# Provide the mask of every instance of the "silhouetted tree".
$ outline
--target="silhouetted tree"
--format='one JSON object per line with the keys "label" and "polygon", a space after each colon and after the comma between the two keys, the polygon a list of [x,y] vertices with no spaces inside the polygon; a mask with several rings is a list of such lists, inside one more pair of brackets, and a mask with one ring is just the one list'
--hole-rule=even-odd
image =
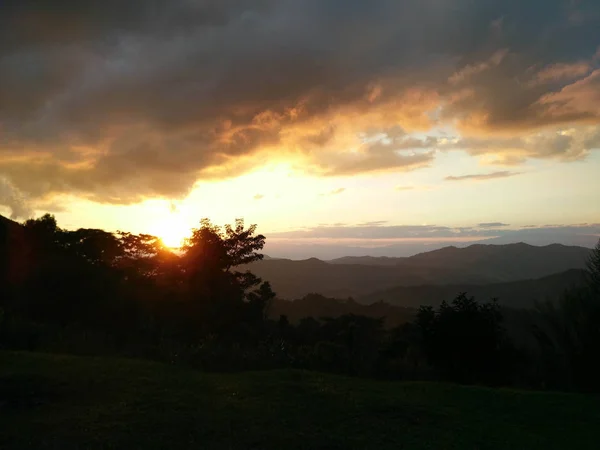
{"label": "silhouetted tree", "polygon": [[556,305],[547,302],[538,306],[538,310],[542,315],[543,323],[535,328],[535,333],[541,348],[546,368],[546,381],[553,387],[571,388],[588,391],[600,391],[600,360],[598,356],[600,352],[600,241],[590,255],[587,266],[588,277],[586,285],[568,290]]}
{"label": "silhouetted tree", "polygon": [[451,304],[443,302],[437,311],[430,307],[421,307],[417,315],[417,323],[422,334],[422,344],[426,355],[430,362],[438,371],[444,379],[460,382],[475,383],[492,383],[505,382],[511,363],[511,346],[502,325],[502,316],[498,304],[495,300],[489,303],[478,303],[474,298],[462,293],[455,298]]}
{"label": "silhouetted tree", "polygon": [[589,277],[589,287],[596,291],[600,291],[600,239],[592,251],[588,259],[587,264],[587,270]]}
{"label": "silhouetted tree", "polygon": [[265,237],[261,235],[256,235],[256,226],[252,225],[246,229],[243,220],[237,219],[235,225],[222,228],[214,225],[207,219],[202,219],[199,229],[194,229],[190,238],[186,240],[181,259],[181,272],[189,297],[190,316],[195,320],[201,334],[216,333],[224,338],[237,339],[240,334],[248,331],[248,321],[252,315],[254,323],[264,319],[266,307],[274,296],[269,286],[249,271],[241,272],[234,269],[261,259],[263,255],[257,252],[264,246]]}

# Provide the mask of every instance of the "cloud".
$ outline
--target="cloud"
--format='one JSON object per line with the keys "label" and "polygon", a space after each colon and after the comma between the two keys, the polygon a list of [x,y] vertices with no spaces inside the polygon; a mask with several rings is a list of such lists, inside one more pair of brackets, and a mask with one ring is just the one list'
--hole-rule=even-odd
{"label": "cloud", "polygon": [[553,159],[561,161],[571,161],[583,159],[594,149],[600,147],[600,126],[579,126],[550,130],[538,131],[517,136],[506,137],[502,136],[494,137],[465,137],[455,136],[451,138],[436,139],[436,148],[443,150],[462,150],[473,156],[493,156],[492,163],[507,165],[517,165],[529,158],[544,159]]}
{"label": "cloud", "polygon": [[417,188],[414,186],[397,186],[396,185],[395,190],[399,191],[403,191],[414,190]]}
{"label": "cloud", "polygon": [[582,121],[597,122],[600,120],[600,69],[592,72],[586,77],[564,87],[560,91],[546,94],[539,100],[539,104],[545,106],[545,116],[550,119],[558,121],[559,120],[578,119]]}
{"label": "cloud", "polygon": [[484,71],[492,69],[501,63],[508,53],[508,49],[502,49],[495,52],[488,60],[472,65],[467,65],[452,75],[448,81],[453,85],[468,81],[472,77]]}
{"label": "cloud", "polygon": [[518,172],[503,171],[494,172],[485,174],[471,174],[459,176],[449,176],[445,177],[445,180],[450,181],[464,181],[471,180],[478,181],[494,179],[505,178],[515,176],[521,174]]}
{"label": "cloud", "polygon": [[541,83],[557,81],[564,79],[568,79],[579,78],[589,73],[591,67],[587,61],[578,62],[569,64],[563,63],[552,64],[539,71],[536,76],[536,82]]}
{"label": "cloud", "polygon": [[329,226],[318,226],[316,227],[269,234],[269,238],[278,239],[282,238],[291,239],[370,239],[377,240],[407,238],[454,238],[467,231],[471,231],[480,236],[494,236],[493,233],[482,230],[476,230],[472,228],[456,228],[441,226],[401,226],[385,225],[387,222],[369,222],[357,225]]}
{"label": "cloud", "polygon": [[256,200],[260,200],[266,197],[262,194],[257,194],[255,195],[254,195],[253,199]]}
{"label": "cloud", "polygon": [[0,205],[6,205],[10,210],[10,215],[11,219],[27,219],[33,216],[33,211],[25,198],[6,180],[0,177]]}
{"label": "cloud", "polygon": [[[114,1],[68,0],[31,2],[4,0],[0,17],[0,172],[19,196],[45,200],[53,195],[71,194],[102,202],[128,204],[149,197],[183,198],[198,181],[241,175],[264,163],[265,159],[291,161],[300,170],[324,176],[346,176],[387,171],[417,170],[434,164],[437,151],[448,147],[436,137],[423,138],[421,134],[441,124],[455,128],[466,151],[474,155],[498,153],[500,161],[521,161],[525,158],[552,157],[568,160],[584,158],[592,147],[586,143],[599,132],[597,49],[600,43],[598,2],[531,1],[469,0],[347,1],[234,0]],[[388,142],[364,141],[360,133],[373,136],[396,127],[405,131]],[[568,145],[561,136],[563,129],[573,129]],[[545,136],[531,144],[537,132]]]}
{"label": "cloud", "polygon": [[346,188],[336,188],[338,189],[334,189],[326,193],[322,194],[319,195],[323,196],[332,196],[340,194],[346,191]]}
{"label": "cloud", "polygon": [[600,224],[587,224],[544,227],[537,226],[516,228],[491,229],[469,228],[457,229],[450,227],[434,227],[433,230],[427,227],[393,227],[387,230],[380,228],[371,232],[363,227],[352,230],[352,226],[341,235],[335,229],[325,230],[320,228],[315,231],[308,230],[296,237],[275,238],[272,234],[268,235],[266,251],[270,254],[286,258],[303,258],[318,257],[325,260],[345,256],[373,256],[404,257],[453,245],[463,247],[474,244],[499,245],[524,242],[531,245],[547,245],[559,243],[566,245],[577,245],[591,248],[596,245],[600,236]]}
{"label": "cloud", "polygon": [[499,222],[491,222],[487,223],[479,223],[477,226],[480,228],[494,228],[507,227],[511,225]]}
{"label": "cloud", "polygon": [[336,241],[359,240],[367,244],[376,245],[380,242],[398,240],[473,240],[494,239],[500,243],[519,242],[526,238],[534,242],[543,243],[538,245],[547,245],[557,241],[574,244],[583,242],[595,244],[600,236],[600,224],[536,226],[530,227],[511,227],[507,224],[499,223],[479,224],[473,227],[460,227],[433,225],[386,225],[386,221],[353,225],[346,224],[322,225],[315,227],[268,234],[269,240],[293,240],[300,244],[305,241]]}
{"label": "cloud", "polygon": [[65,204],[54,201],[49,202],[44,202],[35,204],[33,209],[40,212],[47,213],[61,213],[69,211],[69,208]]}
{"label": "cloud", "polygon": [[365,222],[358,225],[358,226],[367,227],[376,227],[385,225],[389,221],[372,221],[368,222]]}
{"label": "cloud", "polygon": [[435,189],[435,186],[421,185],[399,185],[394,188],[395,190],[400,192],[409,191],[431,191]]}

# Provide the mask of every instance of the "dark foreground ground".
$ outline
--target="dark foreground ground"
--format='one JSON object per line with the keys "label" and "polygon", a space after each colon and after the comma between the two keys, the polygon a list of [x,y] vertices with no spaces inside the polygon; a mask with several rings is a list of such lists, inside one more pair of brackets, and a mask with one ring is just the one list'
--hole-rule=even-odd
{"label": "dark foreground ground", "polygon": [[209,374],[141,361],[19,353],[0,353],[0,449],[93,449],[97,448],[156,449],[441,449],[600,449],[600,397],[466,387],[429,383],[385,383],[296,371],[259,372],[230,375]]}

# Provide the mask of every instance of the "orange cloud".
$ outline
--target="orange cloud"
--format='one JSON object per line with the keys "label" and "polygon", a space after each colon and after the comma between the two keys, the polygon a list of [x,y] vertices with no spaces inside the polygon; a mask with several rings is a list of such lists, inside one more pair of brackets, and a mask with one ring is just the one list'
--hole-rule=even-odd
{"label": "orange cloud", "polygon": [[579,62],[570,64],[560,63],[550,65],[541,70],[536,74],[535,81],[541,83],[556,81],[564,79],[569,79],[581,77],[587,74],[590,70],[590,64],[587,62]]}
{"label": "orange cloud", "polygon": [[600,119],[600,69],[592,72],[586,77],[564,87],[558,92],[544,95],[539,101],[539,104],[545,107],[545,116],[552,119],[557,120],[585,121],[596,122]]}

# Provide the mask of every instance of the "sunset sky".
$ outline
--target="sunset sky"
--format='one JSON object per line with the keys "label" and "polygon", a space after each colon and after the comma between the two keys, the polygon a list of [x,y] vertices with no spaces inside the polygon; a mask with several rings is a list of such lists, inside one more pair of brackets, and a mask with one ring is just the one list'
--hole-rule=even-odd
{"label": "sunset sky", "polygon": [[379,239],[487,237],[526,227],[573,229],[576,224],[587,234],[600,233],[600,63],[600,3],[596,0],[252,0],[126,0],[29,0],[0,0],[0,213],[21,220],[48,212],[55,214],[61,227],[90,227],[153,233],[175,242],[204,216],[221,225],[242,216],[274,239],[375,240]]}

